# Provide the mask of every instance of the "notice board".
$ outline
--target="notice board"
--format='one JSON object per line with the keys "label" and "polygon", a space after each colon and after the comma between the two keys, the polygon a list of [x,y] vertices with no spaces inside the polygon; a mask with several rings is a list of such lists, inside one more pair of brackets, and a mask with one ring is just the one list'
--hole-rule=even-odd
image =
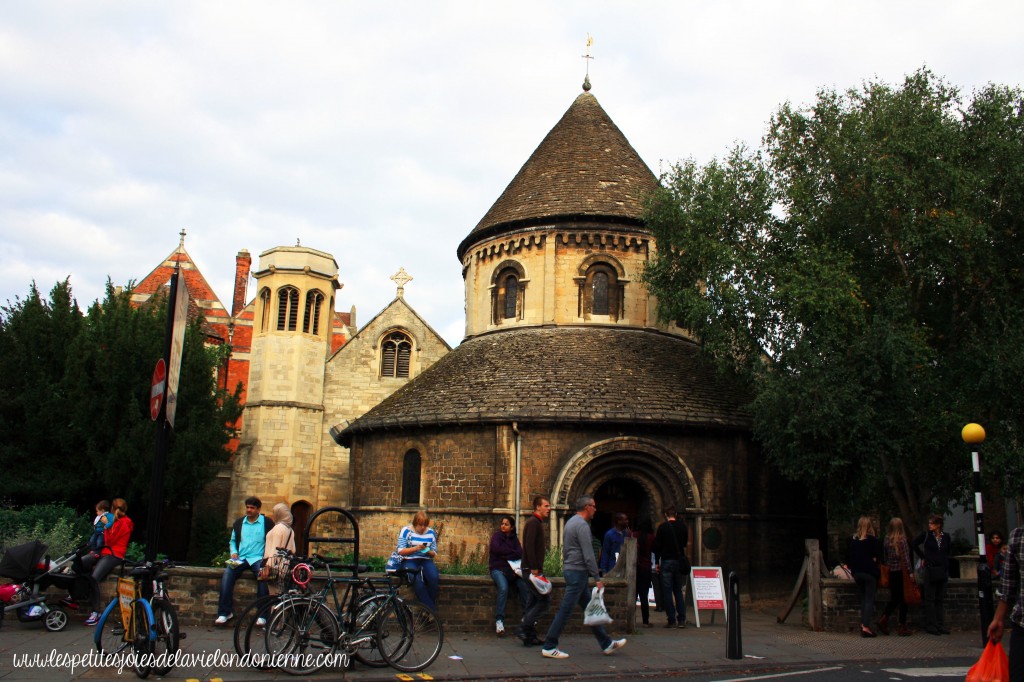
{"label": "notice board", "polygon": [[726,594],[721,567],[692,567],[690,577],[696,626],[701,627],[700,610],[712,611],[712,623],[715,611],[723,611],[728,618],[726,603]]}

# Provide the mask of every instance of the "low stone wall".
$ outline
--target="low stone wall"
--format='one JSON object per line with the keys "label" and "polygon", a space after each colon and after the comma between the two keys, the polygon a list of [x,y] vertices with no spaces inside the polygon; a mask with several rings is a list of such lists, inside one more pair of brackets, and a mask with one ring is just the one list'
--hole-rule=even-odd
{"label": "low stone wall", "polygon": [[[860,600],[855,582],[849,580],[823,579],[822,586],[823,627],[825,631],[841,632],[854,632],[860,628]],[[975,580],[951,579],[947,585],[944,600],[944,620],[947,627],[953,630],[980,630],[977,584]],[[908,607],[908,624],[917,629],[924,628],[924,611],[922,605]],[[876,620],[880,617],[890,596],[888,588],[878,588],[875,604]],[[890,619],[896,623],[898,611]],[[802,619],[807,623],[806,610]]]}
{"label": "low stone wall", "polygon": [[[445,628],[451,631],[490,631],[494,629],[495,587],[490,577],[449,575],[441,574],[440,579],[440,594],[437,605]],[[223,569],[188,567],[169,569],[171,578],[167,584],[183,625],[211,625],[217,614],[219,587]],[[631,632],[635,621],[635,600],[626,598],[627,589],[625,579],[606,581],[605,602],[614,621],[611,627],[612,632]],[[236,616],[255,599],[256,582],[248,572],[236,583],[234,595]],[[553,577],[554,595],[549,612],[542,620],[542,629],[554,614],[564,589],[564,579]],[[505,617],[507,624],[517,624],[521,616],[518,598],[510,591]],[[116,579],[109,578],[102,587],[104,604],[111,600],[116,590]],[[576,611],[565,632],[583,632],[582,612]],[[410,599],[414,597],[410,588],[405,588]]]}

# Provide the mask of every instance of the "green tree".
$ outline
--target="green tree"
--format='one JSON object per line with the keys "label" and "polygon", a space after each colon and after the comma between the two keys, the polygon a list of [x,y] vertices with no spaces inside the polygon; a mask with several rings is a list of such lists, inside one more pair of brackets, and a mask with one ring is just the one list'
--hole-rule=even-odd
{"label": "green tree", "polygon": [[897,511],[915,528],[925,513],[966,497],[971,466],[958,432],[970,420],[988,427],[985,474],[999,476],[1009,494],[1017,494],[1024,479],[1020,457],[1024,402],[1017,389],[1024,377],[1024,310],[1021,300],[1024,204],[1024,107],[1020,90],[990,84],[965,102],[957,90],[924,69],[896,87],[875,81],[843,93],[823,89],[808,109],[784,104],[772,118],[761,149],[738,148],[703,167],[689,161],[675,165],[664,179],[665,189],[649,203],[647,219],[660,249],[644,275],[660,302],[660,315],[690,327],[712,359],[752,387],[755,434],[783,473],[807,484],[841,514],[874,507]]}

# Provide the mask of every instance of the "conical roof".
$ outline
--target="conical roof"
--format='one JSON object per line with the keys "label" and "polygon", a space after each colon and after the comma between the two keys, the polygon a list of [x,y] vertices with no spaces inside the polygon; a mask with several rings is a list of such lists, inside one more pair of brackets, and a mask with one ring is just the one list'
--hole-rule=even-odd
{"label": "conical roof", "polygon": [[[749,397],[741,388],[717,375],[714,368],[701,362],[699,347],[691,341],[650,330],[584,327],[530,327],[481,335],[467,340],[364,415],[342,429],[331,430],[338,443],[348,446],[353,436],[375,431],[509,422],[556,424],[627,424],[657,427],[745,430],[750,428],[750,416],[746,409]],[[516,372],[509,371],[510,358],[515,358]]]}
{"label": "conical roof", "polygon": [[641,224],[644,197],[658,188],[659,181],[591,93],[585,92],[579,96],[540,144],[497,200],[457,249],[460,260],[473,243],[508,230],[567,220],[588,219],[636,226]]}

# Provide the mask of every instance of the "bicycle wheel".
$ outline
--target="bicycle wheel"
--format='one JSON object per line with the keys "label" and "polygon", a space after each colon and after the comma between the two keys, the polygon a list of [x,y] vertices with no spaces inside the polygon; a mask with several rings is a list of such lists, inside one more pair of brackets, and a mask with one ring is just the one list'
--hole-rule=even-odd
{"label": "bicycle wheel", "polygon": [[179,649],[179,626],[176,610],[170,602],[162,598],[154,598],[151,603],[156,631],[156,638],[152,643],[155,657],[153,672],[158,675],[166,675],[174,666],[174,658]]}
{"label": "bicycle wheel", "polygon": [[[248,655],[247,663],[252,667],[266,669],[272,666],[262,660],[266,651],[264,638],[267,622],[270,618],[276,605],[282,601],[282,595],[269,595],[258,599],[247,607],[236,620],[233,638],[234,649],[240,658]],[[257,621],[261,617],[265,619],[261,627]]]}
{"label": "bicycle wheel", "polygon": [[307,598],[298,598],[284,601],[268,623],[265,635],[266,650],[280,669],[291,675],[308,675],[314,673],[326,664],[326,657],[334,652],[339,640],[338,622],[333,613],[322,602]]}
{"label": "bicycle wheel", "polygon": [[131,610],[131,622],[129,628],[131,635],[132,652],[135,654],[132,667],[138,677],[144,679],[152,672],[152,663],[153,643],[150,637],[150,629],[152,624],[144,602],[139,599],[132,601]]}
{"label": "bicycle wheel", "polygon": [[395,601],[382,615],[378,625],[378,646],[383,657],[392,668],[404,672],[417,672],[429,666],[439,655],[443,642],[443,628],[435,613],[419,602],[405,602]]}
{"label": "bicycle wheel", "polygon": [[379,668],[386,667],[388,664],[381,653],[376,637],[377,627],[376,622],[382,613],[382,605],[386,603],[389,598],[385,595],[374,595],[364,599],[358,604],[352,630],[349,634],[357,639],[367,638],[362,642],[357,644],[353,652],[354,658],[368,667]]}
{"label": "bicycle wheel", "polygon": [[94,640],[97,651],[103,654],[112,654],[121,652],[130,644],[125,635],[127,631],[122,616],[121,610],[116,598],[108,604],[98,623]]}

